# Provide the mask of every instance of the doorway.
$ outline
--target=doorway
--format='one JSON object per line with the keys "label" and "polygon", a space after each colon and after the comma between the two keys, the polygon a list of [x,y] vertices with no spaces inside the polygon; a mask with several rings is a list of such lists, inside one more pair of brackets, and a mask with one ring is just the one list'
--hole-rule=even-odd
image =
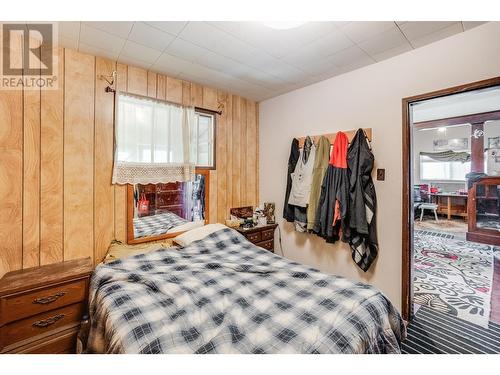
{"label": "doorway", "polygon": [[[403,99],[403,205],[402,228],[403,247],[402,266],[402,313],[405,320],[410,321],[421,305],[464,319],[472,320],[474,324],[487,324],[490,312],[489,307],[494,298],[484,290],[493,288],[494,252],[500,243],[500,135],[500,102],[500,77],[485,80]],[[484,276],[484,280],[464,277],[464,259],[472,258],[468,264],[473,268],[472,272]],[[466,280],[463,288],[469,290],[474,289],[470,296],[460,293],[460,279]],[[470,306],[464,306],[464,301],[470,301]],[[471,314],[463,314],[464,310]]]}

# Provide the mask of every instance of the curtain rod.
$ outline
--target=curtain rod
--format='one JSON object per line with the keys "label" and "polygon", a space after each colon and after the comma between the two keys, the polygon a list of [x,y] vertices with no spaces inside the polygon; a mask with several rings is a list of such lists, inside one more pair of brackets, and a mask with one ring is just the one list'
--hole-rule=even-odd
{"label": "curtain rod", "polygon": [[[139,98],[158,102],[162,103],[166,103],[177,106],[182,107],[191,107],[189,106],[183,105],[179,103],[174,102],[162,99],[159,99],[139,94],[136,94],[123,91],[119,91],[118,94],[122,94],[125,95]],[[194,107],[195,110],[203,111],[220,115],[222,115],[222,110],[218,111],[206,108],[195,106]]]}

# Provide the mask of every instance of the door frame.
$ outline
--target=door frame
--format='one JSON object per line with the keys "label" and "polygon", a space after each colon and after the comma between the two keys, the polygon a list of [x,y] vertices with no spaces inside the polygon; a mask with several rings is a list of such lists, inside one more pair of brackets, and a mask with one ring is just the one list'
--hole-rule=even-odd
{"label": "door frame", "polygon": [[411,123],[411,117],[410,105],[415,102],[476,90],[500,85],[500,76],[483,80],[452,87],[404,98],[402,100],[402,142],[403,146],[402,159],[402,174],[403,178],[402,189],[402,285],[402,317],[407,321],[411,320],[413,313],[413,281],[412,271],[413,267],[413,230],[411,230],[413,225],[413,207],[410,208],[412,187],[412,176]]}

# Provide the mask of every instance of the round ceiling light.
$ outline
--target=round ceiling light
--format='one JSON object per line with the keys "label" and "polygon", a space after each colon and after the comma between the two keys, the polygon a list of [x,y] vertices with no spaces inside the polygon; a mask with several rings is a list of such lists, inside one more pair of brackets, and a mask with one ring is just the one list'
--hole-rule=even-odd
{"label": "round ceiling light", "polygon": [[304,24],[306,22],[290,21],[275,21],[273,22],[263,22],[264,25],[271,28],[279,30],[285,30],[289,29],[296,28]]}

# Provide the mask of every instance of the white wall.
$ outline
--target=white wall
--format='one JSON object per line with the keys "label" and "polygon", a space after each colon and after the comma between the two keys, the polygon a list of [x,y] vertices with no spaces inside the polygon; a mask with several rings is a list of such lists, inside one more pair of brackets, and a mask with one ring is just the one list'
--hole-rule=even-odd
{"label": "white wall", "polygon": [[[489,23],[466,32],[393,58],[265,101],[260,104],[260,190],[261,202],[269,201],[276,202],[277,209],[276,214],[282,231],[283,247],[287,257],[316,267],[324,271],[371,283],[378,287],[399,307],[401,302],[401,269],[402,155],[402,98],[500,75],[500,23]],[[315,235],[295,233],[290,224],[282,222],[281,216],[286,183],[287,163],[292,138],[309,134],[314,135],[340,130],[355,129],[359,127],[371,127],[373,131],[373,149],[376,160],[375,168],[386,168],[386,182],[375,181],[378,198],[378,233],[380,248],[379,258],[366,275],[351,260],[349,247],[344,244],[327,244]]]}

